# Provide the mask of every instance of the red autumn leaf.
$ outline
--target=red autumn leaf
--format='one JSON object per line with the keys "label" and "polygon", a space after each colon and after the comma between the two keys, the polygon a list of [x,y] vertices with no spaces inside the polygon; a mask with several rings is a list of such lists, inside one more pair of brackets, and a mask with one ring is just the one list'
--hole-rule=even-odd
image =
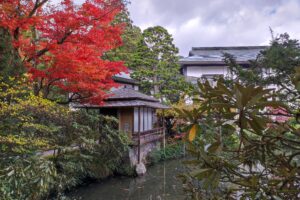
{"label": "red autumn leaf", "polygon": [[106,96],[106,92],[116,85],[111,76],[126,70],[122,62],[111,62],[103,58],[106,52],[121,45],[122,24],[116,25],[111,22],[124,6],[121,0],[87,0],[81,5],[75,4],[75,0],[64,0],[58,5],[51,4],[46,0],[0,0],[0,27],[9,31],[12,38],[13,45],[18,51],[33,81],[37,83],[41,92],[57,86],[62,92],[76,94],[77,101],[97,104],[101,104],[103,100]]}

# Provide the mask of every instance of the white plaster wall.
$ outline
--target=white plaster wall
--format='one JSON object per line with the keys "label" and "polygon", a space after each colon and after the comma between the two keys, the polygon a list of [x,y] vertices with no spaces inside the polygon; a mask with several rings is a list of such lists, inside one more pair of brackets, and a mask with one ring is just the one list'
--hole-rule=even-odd
{"label": "white plaster wall", "polygon": [[188,76],[200,78],[203,76],[201,75],[222,75],[226,76],[228,73],[228,71],[227,66],[207,66],[209,67],[201,66],[189,66],[188,68],[187,66],[186,76]]}
{"label": "white plaster wall", "polygon": [[[187,66],[186,71],[186,76],[189,77],[193,77],[200,78],[204,75],[222,75],[225,77],[231,75],[233,76],[230,78],[236,78],[236,75],[234,74],[230,74],[230,71],[228,67],[226,66]],[[271,69],[265,70],[267,69],[263,69],[263,77],[272,76],[275,72]],[[278,90],[279,88],[278,86],[274,85],[270,85],[266,87],[269,89],[273,89]],[[186,99],[187,104],[193,102],[189,99]]]}

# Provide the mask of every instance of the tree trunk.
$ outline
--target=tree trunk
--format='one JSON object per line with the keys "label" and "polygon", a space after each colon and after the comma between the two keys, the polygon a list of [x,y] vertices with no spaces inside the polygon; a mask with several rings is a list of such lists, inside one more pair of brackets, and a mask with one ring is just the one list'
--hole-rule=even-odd
{"label": "tree trunk", "polygon": [[48,98],[49,92],[49,86],[45,86],[43,89],[43,98],[46,99]]}
{"label": "tree trunk", "polygon": [[39,85],[37,81],[36,80],[33,84],[33,92],[35,96],[38,96],[40,91],[40,89]]}
{"label": "tree trunk", "polygon": [[159,93],[159,85],[157,83],[157,77],[156,75],[153,79],[154,85],[154,92],[153,90],[155,96],[156,95]]}
{"label": "tree trunk", "polygon": [[156,74],[157,72],[157,66],[154,66],[154,73],[155,73],[153,77],[153,84],[154,84],[153,88],[153,92],[154,96],[158,94],[159,94],[159,90],[158,79],[158,75]]}

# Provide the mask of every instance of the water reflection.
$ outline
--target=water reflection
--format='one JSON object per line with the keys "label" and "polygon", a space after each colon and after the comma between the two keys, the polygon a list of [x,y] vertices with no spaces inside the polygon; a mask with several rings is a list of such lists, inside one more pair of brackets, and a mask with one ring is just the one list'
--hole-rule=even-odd
{"label": "water reflection", "polygon": [[149,168],[146,175],[142,177],[134,178],[112,178],[108,180],[101,183],[94,184],[78,189],[72,196],[73,198],[85,200],[180,200],[184,199],[181,182],[175,177],[178,173],[182,172],[182,166],[181,161],[177,160],[173,160],[153,166]]}

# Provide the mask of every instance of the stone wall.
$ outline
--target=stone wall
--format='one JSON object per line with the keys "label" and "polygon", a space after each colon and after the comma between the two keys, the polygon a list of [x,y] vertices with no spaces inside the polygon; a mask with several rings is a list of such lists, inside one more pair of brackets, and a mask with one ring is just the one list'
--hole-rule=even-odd
{"label": "stone wall", "polygon": [[[145,164],[146,164],[147,161],[146,160],[147,157],[150,152],[155,149],[160,149],[161,145],[161,141],[153,141],[153,142],[141,145],[140,150],[140,161]],[[130,162],[131,166],[136,166],[138,163],[138,148],[136,145],[129,150],[129,154]]]}

